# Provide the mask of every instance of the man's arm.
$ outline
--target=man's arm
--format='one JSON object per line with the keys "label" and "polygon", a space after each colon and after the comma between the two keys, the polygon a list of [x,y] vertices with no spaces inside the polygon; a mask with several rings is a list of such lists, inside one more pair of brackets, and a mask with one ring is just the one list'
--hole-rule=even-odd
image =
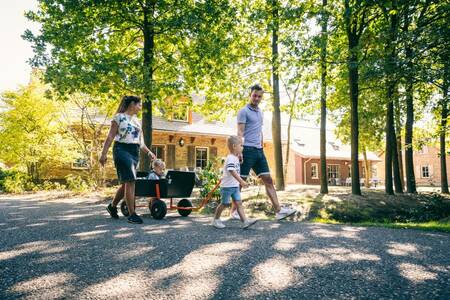
{"label": "man's arm", "polygon": [[242,138],[244,137],[245,125],[245,123],[238,123],[238,131],[237,135]]}

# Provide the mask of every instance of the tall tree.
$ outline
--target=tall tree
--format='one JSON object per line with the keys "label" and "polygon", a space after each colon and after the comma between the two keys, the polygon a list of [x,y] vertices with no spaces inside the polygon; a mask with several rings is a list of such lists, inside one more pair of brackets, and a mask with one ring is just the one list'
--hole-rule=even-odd
{"label": "tall tree", "polygon": [[399,162],[397,150],[397,139],[395,131],[394,112],[394,106],[395,98],[399,96],[397,91],[398,85],[396,77],[397,53],[397,42],[399,23],[399,16],[397,1],[393,0],[388,3],[380,5],[386,21],[388,31],[385,39],[386,43],[385,52],[385,62],[384,66],[385,70],[386,92],[387,109],[386,112],[386,139],[385,162],[385,192],[390,195],[394,194],[392,183],[393,173],[394,171],[394,178],[395,190],[398,194],[403,192],[401,184],[399,166]]}
{"label": "tall tree", "polygon": [[321,104],[320,115],[320,160],[321,164],[320,191],[323,194],[328,194],[327,162],[326,164],[326,131],[327,107],[326,103],[327,93],[327,53],[328,31],[328,23],[327,0],[322,0],[321,25],[321,41],[320,62],[321,84],[321,95],[320,100]]}
{"label": "tall tree", "polygon": [[272,54],[271,58],[272,70],[272,82],[273,102],[272,125],[272,130],[275,164],[275,182],[277,190],[284,190],[285,186],[283,172],[282,144],[281,139],[281,124],[280,107],[279,60],[278,42],[279,28],[279,0],[270,0],[270,8],[272,17],[272,21],[269,28],[271,29],[272,39]]}
{"label": "tall tree", "polygon": [[449,194],[448,180],[447,175],[447,167],[446,158],[447,154],[446,147],[446,138],[448,113],[449,107],[448,108],[449,99],[449,95],[448,93],[450,84],[450,66],[449,59],[448,55],[446,59],[443,63],[443,81],[442,88],[441,111],[440,138],[440,158],[441,180],[441,192],[444,193]]}
{"label": "tall tree", "polygon": [[352,195],[361,195],[359,169],[359,130],[358,111],[359,89],[359,75],[360,41],[362,36],[370,21],[368,17],[370,6],[363,1],[344,0],[344,22],[348,46],[347,69],[348,67],[348,83],[350,92],[351,112],[351,153]]}
{"label": "tall tree", "polygon": [[[37,12],[27,12],[28,19],[41,23],[41,31],[36,35],[27,30],[24,37],[33,43],[35,55],[31,62],[34,66],[45,67],[45,78],[62,94],[76,92],[95,95],[104,94],[114,97],[126,93],[133,93],[144,96],[142,125],[147,146],[152,144],[152,118],[153,104],[159,104],[167,97],[175,93],[190,94],[193,90],[197,78],[223,76],[224,67],[229,61],[229,50],[234,41],[233,37],[235,18],[235,10],[227,0],[217,0],[213,3],[200,1],[174,1],[139,0],[129,1],[107,0],[95,1],[90,0],[82,1],[40,0]],[[147,156],[143,155],[141,160],[143,168],[149,168]]]}

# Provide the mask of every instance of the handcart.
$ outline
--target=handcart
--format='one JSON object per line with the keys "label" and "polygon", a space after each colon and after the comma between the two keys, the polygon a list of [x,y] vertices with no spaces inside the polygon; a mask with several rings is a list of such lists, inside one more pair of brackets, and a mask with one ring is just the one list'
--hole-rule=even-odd
{"label": "handcart", "polygon": [[[188,216],[193,211],[198,211],[206,205],[220,184],[220,180],[206,196],[197,207],[194,207],[189,199],[191,196],[195,181],[195,173],[186,171],[177,171],[169,170],[165,179],[155,180],[146,179],[148,172],[138,172],[136,181],[135,182],[135,196],[139,197],[150,197],[147,205],[135,205],[135,207],[148,207],[151,215],[154,219],[162,219],[166,216],[167,210],[177,210],[180,215],[184,217]],[[124,216],[128,216],[129,214],[128,208],[125,200],[122,200],[120,207],[121,211]],[[174,201],[181,198],[175,206]],[[165,200],[168,200],[169,206],[167,207]]]}

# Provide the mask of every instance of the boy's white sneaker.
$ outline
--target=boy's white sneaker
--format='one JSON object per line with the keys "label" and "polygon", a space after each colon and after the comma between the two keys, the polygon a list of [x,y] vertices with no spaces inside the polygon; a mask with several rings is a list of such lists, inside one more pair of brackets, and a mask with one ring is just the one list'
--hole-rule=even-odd
{"label": "boy's white sneaker", "polygon": [[278,213],[276,213],[276,220],[282,220],[293,215],[297,212],[297,210],[292,208],[282,207]]}
{"label": "boy's white sneaker", "polygon": [[232,212],[230,216],[230,219],[233,220],[240,220],[240,217],[237,211],[238,210],[236,210]]}
{"label": "boy's white sneaker", "polygon": [[248,219],[244,222],[243,229],[246,229],[255,224],[258,220],[256,219]]}
{"label": "boy's white sneaker", "polygon": [[226,227],[222,222],[220,219],[213,219],[212,223],[211,225],[218,229],[222,229]]}

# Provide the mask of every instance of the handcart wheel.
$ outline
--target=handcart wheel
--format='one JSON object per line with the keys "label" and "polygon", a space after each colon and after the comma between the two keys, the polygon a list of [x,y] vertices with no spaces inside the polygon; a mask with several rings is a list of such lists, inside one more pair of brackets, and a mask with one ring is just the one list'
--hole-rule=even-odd
{"label": "handcart wheel", "polygon": [[[192,202],[187,199],[183,199],[179,201],[177,205],[179,207],[192,207]],[[178,213],[182,216],[185,217],[189,215],[192,211],[193,210],[186,210],[178,209]]]}
{"label": "handcart wheel", "polygon": [[122,213],[125,217],[129,216],[129,212],[126,201],[124,200],[122,200],[120,207],[120,209]]}
{"label": "handcart wheel", "polygon": [[161,200],[157,199],[154,199],[149,205],[150,212],[153,218],[159,220],[164,218],[167,212],[167,208],[165,202]]}

